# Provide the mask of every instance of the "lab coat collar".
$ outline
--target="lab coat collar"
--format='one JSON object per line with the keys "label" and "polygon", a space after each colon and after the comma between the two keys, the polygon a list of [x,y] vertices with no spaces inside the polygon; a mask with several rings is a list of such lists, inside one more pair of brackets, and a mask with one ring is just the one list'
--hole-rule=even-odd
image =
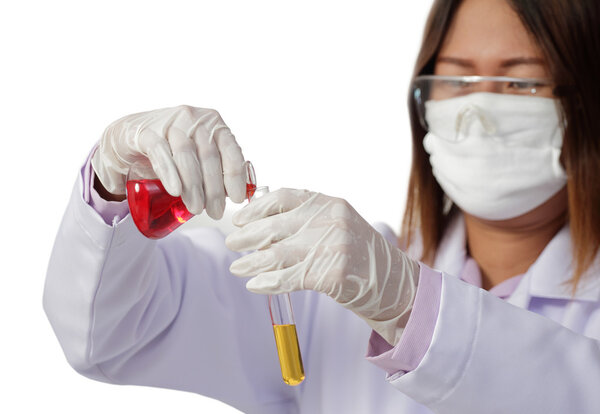
{"label": "lab coat collar", "polygon": [[569,225],[565,225],[553,238],[527,272],[531,274],[530,291],[531,296],[561,299],[573,299],[591,301],[598,301],[600,297],[600,257],[596,257],[593,263],[581,277],[576,293],[573,296],[571,280],[574,273],[571,238]]}
{"label": "lab coat collar", "polygon": [[[568,223],[558,232],[545,248],[535,262],[530,267],[508,301],[517,305],[525,306],[530,297],[540,297],[558,299],[596,301],[600,300],[600,255],[597,256],[593,264],[581,278],[575,295],[572,294],[572,286],[569,282],[573,275],[571,238]],[[433,267],[453,276],[459,277],[467,260],[466,243],[466,231],[463,214],[457,213],[450,223],[440,244]]]}

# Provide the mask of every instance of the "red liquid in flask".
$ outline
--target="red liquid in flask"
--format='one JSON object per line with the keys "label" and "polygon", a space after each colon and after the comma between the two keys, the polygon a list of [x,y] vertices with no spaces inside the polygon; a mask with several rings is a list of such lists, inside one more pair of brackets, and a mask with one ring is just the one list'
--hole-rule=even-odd
{"label": "red liquid in flask", "polygon": [[134,222],[142,234],[151,239],[156,239],[164,237],[191,218],[194,215],[188,211],[180,197],[173,197],[165,190],[159,179],[141,179],[139,180],[131,180],[127,182],[127,195],[130,211]]}
{"label": "red liquid in flask", "polygon": [[[135,224],[142,234],[151,239],[158,239],[164,237],[169,234],[192,217],[194,215],[188,211],[180,197],[173,197],[166,191],[159,179],[141,179],[139,180],[131,180],[127,182],[127,198],[131,214]],[[246,195],[249,201],[255,191],[256,184],[247,183],[246,188]]]}

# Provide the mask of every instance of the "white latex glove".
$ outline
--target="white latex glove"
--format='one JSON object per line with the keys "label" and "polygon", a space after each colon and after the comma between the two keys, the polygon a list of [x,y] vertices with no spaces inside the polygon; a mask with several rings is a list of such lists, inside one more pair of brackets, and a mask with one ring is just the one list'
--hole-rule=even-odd
{"label": "white latex glove", "polygon": [[246,193],[244,172],[242,166],[244,159],[240,148],[230,130],[215,110],[198,108],[183,105],[177,107],[161,109],[126,116],[114,122],[107,127],[100,140],[98,149],[92,159],[92,166],[101,183],[111,194],[125,194],[126,184],[126,176],[130,166],[136,161],[143,158],[149,159],[158,177],[169,194],[173,196],[182,196],[182,200],[191,213],[199,215],[205,207],[210,217],[217,219],[222,217],[225,206],[226,193],[234,202],[243,202]]}
{"label": "white latex glove", "polygon": [[362,318],[389,343],[394,345],[398,342],[411,310],[414,299],[419,271],[418,263],[410,259],[399,249],[394,247],[359,215],[345,200],[303,190],[283,189],[265,195],[238,211],[233,218],[234,225],[244,226],[227,237],[226,244],[230,249],[238,251],[258,250],[233,262],[229,271],[238,276],[256,276],[247,282],[247,289],[255,293],[276,294],[305,289],[309,289],[324,293]]}

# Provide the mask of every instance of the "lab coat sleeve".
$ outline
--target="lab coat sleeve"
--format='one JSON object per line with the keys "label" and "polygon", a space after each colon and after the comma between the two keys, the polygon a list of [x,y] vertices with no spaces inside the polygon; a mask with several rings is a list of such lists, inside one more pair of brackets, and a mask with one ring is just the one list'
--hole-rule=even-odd
{"label": "lab coat sleeve", "polygon": [[367,353],[367,360],[379,367],[391,375],[400,371],[407,372],[413,370],[418,366],[430,345],[438,315],[442,281],[441,274],[420,263],[420,272],[417,290],[411,314],[398,344],[392,347],[375,331],[372,332]]}
{"label": "lab coat sleeve", "polygon": [[292,412],[295,399],[294,390],[284,385],[281,379],[265,297],[252,294],[245,289],[245,281],[232,276],[228,270],[230,263],[239,256],[225,248],[223,234],[215,229],[195,229],[187,235],[178,231],[159,241],[149,240],[140,235],[129,216],[117,218],[109,226],[82,198],[82,178],[80,174],[58,232],[48,268],[43,300],[44,308],[69,363],[80,373],[90,378],[111,383],[145,385],[189,391],[219,399],[245,412]]}
{"label": "lab coat sleeve", "polygon": [[388,377],[388,381],[399,390],[438,413],[575,413],[597,413],[600,408],[600,349],[598,341],[576,333],[547,318],[510,304],[481,289],[444,274],[443,278],[440,309],[431,344],[419,366],[407,374],[399,373]]}

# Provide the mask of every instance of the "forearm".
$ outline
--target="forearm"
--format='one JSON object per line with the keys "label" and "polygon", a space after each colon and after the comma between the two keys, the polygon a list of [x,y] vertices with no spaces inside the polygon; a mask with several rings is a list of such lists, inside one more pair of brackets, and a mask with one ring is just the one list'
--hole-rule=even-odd
{"label": "forearm", "polygon": [[123,201],[127,198],[125,194],[120,195],[118,194],[113,194],[106,190],[97,176],[94,173],[94,179],[93,188],[98,194],[101,198],[107,201],[116,201],[118,202]]}
{"label": "forearm", "polygon": [[[70,362],[77,370],[86,371],[103,359],[101,341],[97,344],[92,343],[96,336],[106,337],[108,332],[124,316],[119,314],[141,300],[140,289],[146,288],[145,295],[152,295],[151,289],[156,286],[156,273],[147,267],[154,260],[154,243],[141,237],[126,237],[124,233],[132,232],[130,219],[126,219],[119,225],[107,225],[97,213],[82,200],[81,179],[74,188],[71,201],[64,215],[49,263],[44,295],[44,308]],[[124,251],[128,251],[127,255],[115,254],[117,244]],[[126,243],[131,244],[130,248],[123,249]],[[96,313],[100,307],[100,316]]]}
{"label": "forearm", "polygon": [[503,301],[479,288],[467,284],[452,276],[444,275],[439,314],[431,344],[419,366],[409,373],[400,372],[387,378],[392,385],[412,398],[440,413],[470,412],[527,412],[531,413],[594,412],[600,404],[596,387],[600,380],[600,357],[598,341],[574,332],[547,318]]}

